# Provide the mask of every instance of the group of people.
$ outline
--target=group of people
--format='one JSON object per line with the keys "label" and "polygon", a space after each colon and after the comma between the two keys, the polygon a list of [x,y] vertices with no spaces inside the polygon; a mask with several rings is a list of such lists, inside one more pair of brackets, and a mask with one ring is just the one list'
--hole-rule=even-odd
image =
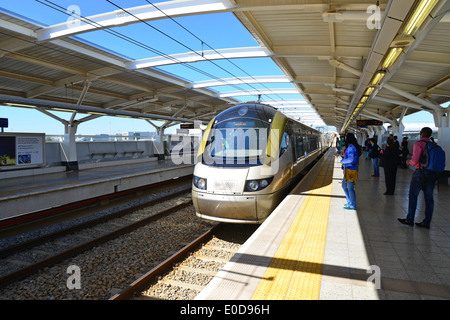
{"label": "group of people", "polygon": [[[415,214],[417,206],[417,199],[421,189],[424,193],[425,203],[425,218],[422,222],[414,224],[420,227],[429,228],[431,222],[434,206],[433,192],[437,177],[436,172],[423,169],[419,161],[425,150],[426,143],[431,141],[432,130],[428,127],[424,127],[420,132],[420,140],[414,144],[412,158],[407,161],[407,155],[409,154],[407,138],[403,138],[401,150],[396,137],[390,135],[386,142],[386,146],[383,150],[378,146],[375,139],[368,139],[368,144],[366,144],[366,159],[371,158],[373,163],[374,171],[373,177],[379,177],[379,166],[380,158],[384,168],[385,176],[386,190],[385,195],[393,195],[395,191],[395,187],[397,168],[399,164],[406,169],[408,165],[415,166],[416,170],[413,174],[410,185],[409,196],[408,213],[406,218],[397,218],[400,223],[413,226]],[[344,139],[343,147],[341,151],[342,160],[341,161],[344,171],[344,175],[342,185],[347,201],[343,209],[352,210],[356,210],[356,196],[354,187],[358,176],[358,166],[359,158],[363,152],[353,133],[347,132]]]}
{"label": "group of people", "polygon": [[379,178],[379,168],[380,166],[384,167],[386,190],[385,195],[393,195],[395,191],[397,168],[400,164],[402,168],[407,168],[406,162],[409,153],[407,137],[404,137],[401,146],[401,148],[396,136],[391,135],[387,139],[385,148],[383,150],[379,147],[375,138],[367,138],[365,143],[366,155],[366,159],[371,158],[372,160],[374,171],[372,177]]}

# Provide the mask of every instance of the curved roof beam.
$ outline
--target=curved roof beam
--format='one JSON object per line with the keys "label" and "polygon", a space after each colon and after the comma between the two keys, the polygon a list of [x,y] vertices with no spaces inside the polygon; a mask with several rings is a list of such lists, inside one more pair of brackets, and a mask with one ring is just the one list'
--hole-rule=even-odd
{"label": "curved roof beam", "polygon": [[220,80],[210,80],[194,82],[191,83],[190,87],[195,89],[198,88],[212,87],[216,86],[229,85],[234,85],[256,83],[289,83],[291,82],[288,77],[283,75],[279,76],[257,76],[251,77],[229,78],[224,78]]}
{"label": "curved roof beam", "polygon": [[[127,63],[127,69],[133,70],[168,65],[172,64],[189,63],[212,60],[244,58],[279,57],[297,57],[332,58],[332,54],[327,46],[318,47],[278,46],[272,51],[265,47],[251,47],[229,48],[189,52],[183,53],[171,54],[136,60]],[[338,47],[337,51],[340,58],[360,59],[368,54],[368,49],[355,47]],[[331,64],[335,60],[330,60]]]}
{"label": "curved roof beam", "polygon": [[[121,9],[76,20],[76,16],[66,22],[46,27],[37,31],[37,35],[38,41],[50,40],[61,37],[65,37],[83,33],[99,29],[115,27],[146,21],[164,19],[168,16],[173,18],[183,16],[224,12],[255,11],[285,10],[290,11],[295,10],[299,10],[307,12],[325,12],[331,7],[327,4],[320,3],[303,4],[296,0],[286,0],[281,3],[274,4],[276,1],[255,1],[250,5],[240,5],[231,0],[185,0],[181,1],[170,1],[158,3],[157,8],[151,4],[131,8]],[[366,14],[367,4],[360,4],[347,6],[342,4],[340,9],[346,9],[359,10],[362,12],[345,12],[338,17],[338,21],[349,20],[363,20],[367,19]]]}
{"label": "curved roof beam", "polygon": [[300,96],[300,92],[296,89],[277,88],[275,89],[264,89],[256,90],[240,91],[236,91],[219,93],[217,96],[219,98],[227,97],[244,96],[260,95],[281,94],[299,94]]}
{"label": "curved roof beam", "polygon": [[146,5],[124,9],[127,11],[119,9],[111,12],[90,16],[85,19],[68,21],[47,27],[37,31],[37,35],[38,41],[42,41],[79,34],[99,29],[122,26],[143,21],[148,21],[168,18],[166,14],[173,17],[229,11],[234,6],[227,0],[189,0],[185,1],[169,1],[157,4],[160,11],[152,5]]}
{"label": "curved roof beam", "polygon": [[127,69],[131,69],[131,70],[151,67],[155,67],[172,64],[183,63],[188,63],[211,60],[224,59],[244,58],[267,57],[271,56],[271,53],[266,48],[258,47],[247,47],[243,48],[231,48],[214,50],[210,50],[199,52],[193,52],[174,54],[143,59],[133,61],[127,64]]}

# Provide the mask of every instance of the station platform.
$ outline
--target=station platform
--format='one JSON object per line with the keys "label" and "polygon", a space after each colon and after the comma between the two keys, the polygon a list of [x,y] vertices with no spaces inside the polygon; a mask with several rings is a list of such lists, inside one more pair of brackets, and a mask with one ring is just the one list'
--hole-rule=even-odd
{"label": "station platform", "polygon": [[[385,191],[384,171],[380,167],[380,177],[374,179],[371,159],[360,158],[358,178],[355,188],[357,205],[356,210],[343,210],[346,199],[341,185],[343,174],[335,149],[330,149],[318,163],[285,199],[196,298],[196,300],[351,300],[445,299],[450,299],[450,205],[450,186],[436,185],[434,193],[435,207],[430,229],[402,225],[396,218],[406,218],[408,203],[409,185],[413,170],[398,168],[395,196],[383,195]],[[422,222],[424,215],[424,200],[421,192],[415,222]]]}
{"label": "station platform", "polygon": [[112,161],[110,166],[100,166],[77,171],[67,171],[42,174],[33,174],[17,177],[3,178],[0,187],[0,226],[10,223],[14,220],[18,220],[33,213],[89,199],[120,192],[190,175],[193,173],[194,164],[175,165],[171,160],[150,160],[152,161],[122,162],[115,165]]}

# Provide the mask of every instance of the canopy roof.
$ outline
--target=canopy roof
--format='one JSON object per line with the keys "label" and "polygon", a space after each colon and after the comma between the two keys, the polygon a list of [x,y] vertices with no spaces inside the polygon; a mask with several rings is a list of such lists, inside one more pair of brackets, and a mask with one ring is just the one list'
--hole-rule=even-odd
{"label": "canopy roof", "polygon": [[[436,115],[443,115],[441,104],[450,100],[450,1],[440,0],[416,1],[412,0],[378,1],[378,6],[372,1],[339,0],[334,2],[314,0],[177,0],[120,9],[87,17],[81,16],[59,24],[46,26],[0,8],[0,103],[16,106],[34,106],[44,112],[55,108],[54,102],[65,103],[64,108],[75,110],[77,105],[99,108],[79,111],[92,113],[84,121],[106,114],[124,115],[169,121],[208,121],[219,112],[240,102],[239,96],[268,96],[263,101],[278,108],[289,116],[310,124],[334,126],[341,131],[349,127],[356,127],[355,120],[374,119],[391,122],[420,110],[436,111]],[[147,58],[133,59],[116,53],[112,50],[81,39],[79,35],[102,29],[116,32],[121,26],[148,23],[155,20],[217,13],[230,11],[244,26],[259,45],[251,47],[237,47],[170,54],[152,55]],[[175,74],[161,70],[162,66],[181,64],[191,68],[202,69],[197,65],[207,61],[264,58],[272,59],[284,74],[255,75],[248,72],[244,77],[213,77],[205,72],[205,78],[198,81],[187,80],[183,74]],[[284,98],[290,94],[302,96],[304,100]],[[235,86],[236,90],[226,91],[230,86]],[[254,89],[241,89],[244,84]],[[281,88],[280,84],[292,84]]]}

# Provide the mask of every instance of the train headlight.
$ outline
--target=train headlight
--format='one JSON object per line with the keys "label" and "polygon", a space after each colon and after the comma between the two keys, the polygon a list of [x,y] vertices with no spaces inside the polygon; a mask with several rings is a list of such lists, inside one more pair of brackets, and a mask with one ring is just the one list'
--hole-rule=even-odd
{"label": "train headlight", "polygon": [[246,183],[244,192],[245,191],[249,191],[251,192],[263,190],[265,188],[272,182],[273,178],[274,177],[272,177],[268,178],[255,180],[248,180]]}
{"label": "train headlight", "polygon": [[193,182],[195,187],[202,190],[206,190],[207,182],[206,178],[202,178],[195,176],[194,175]]}
{"label": "train headlight", "polygon": [[249,182],[248,183],[248,187],[250,190],[251,191],[257,191],[259,188],[259,182],[257,180],[253,180]]}
{"label": "train headlight", "polygon": [[267,179],[262,179],[259,184],[261,189],[267,187],[269,183]]}

